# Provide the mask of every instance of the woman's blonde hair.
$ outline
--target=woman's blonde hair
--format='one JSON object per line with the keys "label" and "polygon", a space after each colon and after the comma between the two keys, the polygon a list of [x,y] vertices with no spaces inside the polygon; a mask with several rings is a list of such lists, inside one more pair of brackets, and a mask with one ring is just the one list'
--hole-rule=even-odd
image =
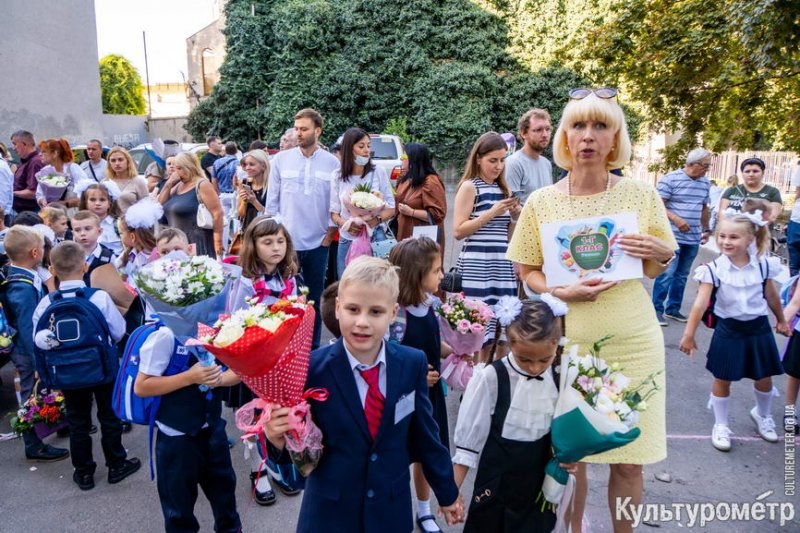
{"label": "woman's blonde hair", "polygon": [[614,98],[608,99],[599,98],[593,93],[582,99],[569,101],[564,110],[554,137],[553,150],[554,161],[558,166],[567,170],[572,170],[574,154],[570,153],[567,141],[567,130],[577,122],[589,120],[605,122],[608,127],[615,131],[615,137],[613,147],[606,162],[606,168],[610,170],[624,167],[630,160],[632,152],[632,147],[623,110]]}
{"label": "woman's blonde hair", "polygon": [[187,152],[182,152],[174,156],[174,165],[188,171],[192,177],[192,181],[195,181],[200,178],[205,178],[205,175],[200,165],[199,161],[195,155]]}
{"label": "woman's blonde hair", "polygon": [[110,162],[112,155],[119,153],[123,155],[127,162],[127,172],[125,175],[117,176],[109,163],[106,167],[106,177],[109,179],[128,179],[136,177],[138,175],[136,165],[128,151],[124,148],[119,146],[115,146],[109,149],[106,159]]}
{"label": "woman's blonde hair", "polygon": [[[501,135],[495,132],[487,132],[480,136],[475,142],[466,161],[464,172],[457,185],[457,189],[465,182],[473,179],[479,176],[479,165],[478,160],[482,157],[491,152],[501,150],[507,150],[507,145]],[[505,167],[498,177],[496,183],[500,188],[506,198],[511,196],[505,177]]]}
{"label": "woman's blonde hair", "polygon": [[268,155],[264,151],[259,149],[260,150],[252,150],[244,154],[240,162],[240,165],[244,163],[245,159],[249,157],[254,159],[257,162],[264,165],[265,169],[263,175],[265,185],[268,181],[270,169],[270,164]]}

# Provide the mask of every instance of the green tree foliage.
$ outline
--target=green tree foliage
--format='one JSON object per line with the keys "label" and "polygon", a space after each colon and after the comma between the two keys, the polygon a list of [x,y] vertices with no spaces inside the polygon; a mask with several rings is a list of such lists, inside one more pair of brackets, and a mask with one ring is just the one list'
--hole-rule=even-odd
{"label": "green tree foliage", "polygon": [[517,118],[530,107],[547,108],[557,121],[569,88],[589,83],[572,70],[521,60],[508,50],[513,44],[508,23],[510,16],[506,3],[469,0],[245,0],[230,0],[226,6],[227,58],[221,70],[221,80],[210,97],[193,110],[186,129],[198,139],[212,133],[248,142],[255,137],[274,140],[291,124],[293,114],[305,105],[317,108],[326,118],[323,142],[331,142],[347,128],[356,125],[370,131],[403,131],[409,138],[429,143],[440,160],[463,160],[472,141],[487,130],[515,131]]}
{"label": "green tree foliage", "polygon": [[800,2],[789,0],[723,0],[716,2],[701,0],[626,0],[616,3],[611,16],[587,37],[598,66],[592,77],[621,84],[646,107],[654,125],[666,131],[680,131],[681,137],[677,144],[668,148],[665,164],[673,164],[688,150],[700,142],[714,150],[760,148],[800,150],[800,51]]}
{"label": "green tree foliage", "polygon": [[99,63],[102,98],[102,109],[104,114],[119,114],[140,115],[145,113],[145,102],[142,92],[143,88],[141,78],[137,70],[127,59],[120,55],[111,54],[100,59]]}

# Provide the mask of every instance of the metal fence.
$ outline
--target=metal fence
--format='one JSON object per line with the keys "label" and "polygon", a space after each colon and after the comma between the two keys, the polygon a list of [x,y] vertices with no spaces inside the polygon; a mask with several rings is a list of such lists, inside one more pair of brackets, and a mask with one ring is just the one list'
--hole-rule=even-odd
{"label": "metal fence", "polygon": [[[763,160],[766,165],[764,182],[777,188],[782,192],[793,192],[789,182],[798,163],[798,154],[791,152],[749,151],[743,152],[727,151],[716,154],[712,157],[712,165],[707,175],[709,179],[716,180],[717,184],[724,188],[728,177],[735,174],[741,178],[739,166],[742,161],[748,158],[757,157]],[[626,174],[634,178],[645,181],[655,185],[666,172],[649,170],[652,165],[660,163],[660,159],[648,151],[636,151]]]}

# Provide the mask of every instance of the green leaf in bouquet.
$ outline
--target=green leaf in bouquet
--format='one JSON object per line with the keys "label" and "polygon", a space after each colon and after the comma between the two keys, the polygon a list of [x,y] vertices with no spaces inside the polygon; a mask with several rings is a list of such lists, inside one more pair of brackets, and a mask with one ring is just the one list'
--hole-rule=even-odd
{"label": "green leaf in bouquet", "polygon": [[371,182],[369,183],[363,183],[358,185],[354,187],[352,192],[361,192],[372,193],[372,186]]}

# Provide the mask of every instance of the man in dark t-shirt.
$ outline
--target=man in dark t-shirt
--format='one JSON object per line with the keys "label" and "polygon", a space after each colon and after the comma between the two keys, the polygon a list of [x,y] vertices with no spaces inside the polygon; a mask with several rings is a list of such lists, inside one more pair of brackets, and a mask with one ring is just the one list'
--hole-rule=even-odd
{"label": "man in dark t-shirt", "polygon": [[34,211],[38,212],[39,208],[35,197],[38,181],[34,175],[45,166],[36,147],[33,135],[27,131],[21,130],[12,134],[11,139],[12,144],[20,159],[20,163],[14,175],[13,190],[13,208],[16,213],[21,213],[25,211]]}
{"label": "man in dark t-shirt", "polygon": [[209,179],[212,179],[212,173],[214,162],[223,156],[224,150],[224,146],[219,137],[215,136],[212,136],[207,138],[207,144],[209,149],[202,157],[200,162],[203,169]]}

